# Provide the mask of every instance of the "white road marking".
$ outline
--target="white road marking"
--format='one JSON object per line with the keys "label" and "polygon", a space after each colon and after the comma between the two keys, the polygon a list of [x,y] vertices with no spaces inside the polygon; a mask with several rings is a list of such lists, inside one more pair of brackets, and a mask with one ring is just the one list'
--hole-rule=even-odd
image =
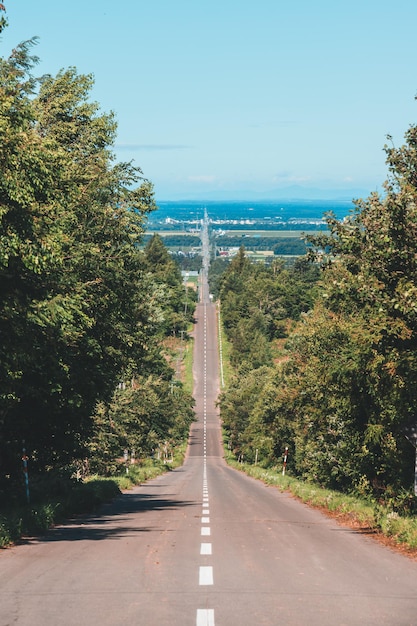
{"label": "white road marking", "polygon": [[[203,357],[203,368],[204,372],[203,379],[203,474],[203,498],[201,524],[210,524],[209,512],[209,503],[207,473],[207,409],[208,399],[207,395],[208,383],[207,377],[208,363],[208,344],[207,335],[208,323],[206,303],[204,301],[204,334]],[[214,609],[197,609],[196,626],[215,626],[214,613]],[[199,571],[199,585],[213,585],[213,566],[200,566]],[[200,543],[200,555],[212,556],[212,543]],[[209,526],[201,526],[201,536],[211,536],[211,530]]]}
{"label": "white road marking", "polygon": [[214,609],[197,609],[197,611],[196,626],[215,626],[214,615]]}
{"label": "white road marking", "polygon": [[211,555],[212,553],[212,544],[210,543],[201,543],[200,551],[200,555]]}
{"label": "white road marking", "polygon": [[197,609],[197,617],[196,626],[214,626],[214,609]]}
{"label": "white road marking", "polygon": [[211,566],[200,566],[199,573],[199,584],[202,585],[213,585],[213,567]]}

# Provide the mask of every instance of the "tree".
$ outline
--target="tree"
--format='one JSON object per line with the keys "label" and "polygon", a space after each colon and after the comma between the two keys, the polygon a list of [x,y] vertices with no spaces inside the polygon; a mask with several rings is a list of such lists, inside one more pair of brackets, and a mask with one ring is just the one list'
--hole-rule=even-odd
{"label": "tree", "polygon": [[[339,223],[331,214],[328,218],[330,236],[312,240],[316,247],[316,258],[320,258],[325,269],[323,278],[324,288],[320,317],[323,321],[320,342],[324,333],[332,333],[338,328],[344,327],[344,340],[337,339],[337,352],[334,356],[334,367],[343,386],[332,390],[323,371],[317,369],[316,382],[330,392],[338,412],[345,405],[343,423],[349,426],[350,434],[341,433],[339,439],[350,440],[351,454],[355,459],[355,468],[344,461],[345,475],[353,484],[363,479],[370,484],[376,493],[410,484],[412,475],[411,448],[405,441],[403,432],[407,424],[415,421],[416,385],[417,312],[415,301],[417,282],[417,230],[416,128],[412,126],[406,135],[406,144],[398,149],[386,147],[389,175],[383,196],[372,194],[367,200],[357,200],[355,210],[348,220]],[[317,345],[317,316],[305,321],[312,334],[306,345]],[[330,433],[329,411],[324,408],[318,412],[318,419],[324,419],[322,433]],[[326,343],[320,347],[319,362],[329,361],[330,346]],[[336,442],[329,447],[329,455],[338,456],[338,447]]]}
{"label": "tree", "polygon": [[115,473],[120,465],[124,448],[134,453],[137,460],[146,456],[153,455],[160,446],[167,442],[174,447],[185,439],[194,416],[192,409],[192,399],[188,397],[181,385],[173,387],[170,381],[152,374],[147,376],[137,375],[126,388],[116,390],[111,402],[107,404],[99,403],[94,414],[94,433],[88,445],[89,464],[91,471],[97,471],[105,475]]}
{"label": "tree", "polygon": [[151,354],[156,354],[154,333],[159,326],[154,285],[145,271],[142,254],[138,248],[147,213],[154,208],[152,188],[140,171],[129,164],[112,164],[111,146],[115,135],[114,115],[101,114],[96,104],[87,102],[93,78],[77,75],[74,68],[41,79],[38,94],[34,97],[35,80],[30,76],[35,60],[29,54],[33,41],[19,45],[8,60],[0,60],[0,163],[2,170],[0,185],[0,287],[3,295],[0,307],[0,331],[4,340],[0,351],[1,397],[0,420],[0,472],[10,472],[17,463],[22,439],[26,440],[34,464],[41,468],[70,459],[81,452],[92,426],[91,414],[97,401],[110,399],[120,377],[146,364],[152,368]]}
{"label": "tree", "polygon": [[186,332],[188,324],[192,321],[195,308],[195,299],[192,293],[188,293],[183,284],[181,272],[178,265],[171,257],[160,236],[156,234],[148,241],[144,251],[145,255],[145,266],[155,284],[156,289],[159,289],[164,303],[162,312],[165,335],[175,334],[182,331]]}
{"label": "tree", "polygon": [[222,421],[226,432],[229,447],[236,456],[241,456],[245,452],[249,460],[254,454],[254,447],[252,452],[250,452],[252,447],[246,436],[245,431],[249,424],[250,418],[253,411],[269,370],[266,366],[258,369],[244,372],[239,376],[235,376],[232,381],[230,386],[225,393],[221,394],[220,401]]}
{"label": "tree", "polygon": [[[314,262],[311,274],[303,260],[289,273],[279,267],[273,270],[280,280],[275,284],[272,277],[259,270],[247,272],[243,282],[237,270],[223,281],[223,307],[228,306],[229,337],[233,345],[245,353],[247,335],[241,331],[248,326],[247,320],[257,319],[257,328],[273,328],[271,322],[290,317],[301,320],[287,338],[286,357],[276,361],[276,375],[261,387],[257,403],[248,402],[249,412],[243,421],[237,422],[235,439],[241,441],[241,448],[257,445],[271,461],[284,443],[293,451],[293,472],[326,485],[346,490],[357,489],[380,498],[412,485],[414,451],[404,436],[407,426],[416,423],[417,360],[417,127],[411,127],[407,133],[405,145],[399,148],[385,146],[389,173],[383,196],[375,193],[364,200],[357,200],[351,215],[340,223],[331,213],[327,217],[329,233],[307,238],[311,246],[309,255]],[[230,404],[241,405],[235,391],[224,394],[224,406],[228,416],[233,414]],[[317,268],[321,267],[320,289],[313,287]],[[244,263],[241,255],[236,269],[244,270]],[[265,316],[261,324],[258,315]]]}

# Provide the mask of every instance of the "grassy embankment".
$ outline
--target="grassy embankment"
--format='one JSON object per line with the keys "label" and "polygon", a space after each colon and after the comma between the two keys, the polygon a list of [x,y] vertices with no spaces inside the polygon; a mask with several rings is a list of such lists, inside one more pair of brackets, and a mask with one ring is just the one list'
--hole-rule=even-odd
{"label": "grassy embankment", "polygon": [[[308,505],[315,507],[342,523],[379,539],[383,542],[411,555],[417,557],[417,516],[398,512],[394,507],[384,506],[375,501],[357,496],[323,488],[316,484],[300,480],[292,476],[290,467],[283,477],[282,468],[278,466],[265,469],[260,464],[254,465],[238,462],[234,456],[227,448],[226,436],[224,436],[225,459],[228,464],[252,477],[286,492],[290,493]],[[228,373],[224,380],[230,380],[231,373],[230,366],[226,362],[229,346],[223,331],[221,337],[223,349],[224,371]]]}

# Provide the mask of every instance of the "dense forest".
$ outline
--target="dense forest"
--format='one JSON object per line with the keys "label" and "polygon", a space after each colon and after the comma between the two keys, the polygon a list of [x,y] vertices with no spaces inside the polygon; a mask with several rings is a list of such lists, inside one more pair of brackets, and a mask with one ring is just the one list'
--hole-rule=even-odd
{"label": "dense forest", "polygon": [[[183,248],[185,249],[193,247],[201,247],[201,241],[199,235],[185,234],[172,234],[166,235],[158,233],[161,237],[165,245],[169,248]],[[152,235],[147,234],[144,238],[144,242],[147,242]]]}
{"label": "dense forest", "polygon": [[79,75],[73,67],[35,80],[32,74],[37,60],[31,53],[34,40],[18,45],[8,58],[0,58],[0,291],[0,492],[13,491],[14,480],[22,480],[22,447],[26,449],[32,474],[66,468],[70,474],[80,461],[101,472],[111,471],[126,447],[138,456],[151,453],[161,441],[175,443],[186,436],[193,415],[191,398],[174,378],[165,339],[187,329],[193,315],[193,291],[185,294],[180,271],[157,235],[141,246],[149,212],[156,208],[151,185],[131,163],[115,163],[112,148],[117,128],[113,114],[102,113],[96,103],[88,101],[94,79],[88,75]]}
{"label": "dense forest", "polygon": [[[287,237],[259,236],[253,233],[245,235],[215,235],[213,241],[217,250],[232,247],[238,248],[243,245],[248,250],[272,250],[275,255],[305,255],[307,248],[304,238],[304,233],[300,232],[300,237]],[[168,248],[177,248],[186,250],[192,247],[198,248],[201,244],[200,238],[196,235],[184,234],[179,234],[175,235],[161,235],[163,241]],[[146,243],[151,235],[145,235],[144,242]]]}
{"label": "dense forest", "polygon": [[[231,359],[236,371],[231,384],[221,397],[221,413],[230,447],[238,457],[254,461],[256,450],[260,461],[266,466],[280,465],[285,447],[289,448],[288,470],[295,475],[331,487],[384,499],[411,497],[414,471],[414,449],[407,436],[417,421],[417,126],[408,129],[402,147],[385,146],[389,174],[382,194],[372,193],[368,199],[356,201],[353,212],[341,222],[327,214],[328,233],[310,237],[310,252],[290,271],[279,268],[262,269],[246,260],[243,248],[221,277],[215,273],[214,287],[219,291],[224,329],[231,344]],[[318,270],[319,280],[314,282]]]}

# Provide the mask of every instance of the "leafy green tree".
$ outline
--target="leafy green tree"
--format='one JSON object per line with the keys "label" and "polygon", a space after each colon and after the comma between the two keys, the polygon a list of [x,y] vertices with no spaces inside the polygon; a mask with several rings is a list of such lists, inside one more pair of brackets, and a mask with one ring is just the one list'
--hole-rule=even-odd
{"label": "leafy green tree", "polygon": [[81,452],[92,426],[91,415],[97,401],[109,399],[124,372],[140,368],[154,349],[154,332],[159,326],[158,309],[154,304],[154,286],[144,269],[143,256],[138,247],[147,213],[154,208],[152,189],[139,170],[128,164],[113,165],[111,147],[115,134],[114,116],[100,113],[97,105],[87,102],[92,83],[91,77],[78,75],[74,69],[60,72],[55,79],[47,75],[41,80],[38,94],[34,96],[35,80],[30,76],[34,61],[30,54],[31,42],[19,45],[8,59],[0,59],[0,164],[2,171],[0,182],[0,286],[2,293],[0,309],[0,331],[3,339],[0,355],[1,394],[0,403],[0,472],[9,474],[18,462],[22,439],[26,440],[34,464],[43,467],[69,460]]}
{"label": "leafy green tree", "polygon": [[251,449],[252,447],[245,434],[253,410],[256,404],[260,391],[263,387],[265,378],[269,371],[267,367],[263,367],[258,369],[242,373],[240,376],[235,376],[226,392],[220,395],[220,401],[222,421],[226,432],[229,447],[236,456],[240,456],[245,452],[249,460],[252,456]]}
{"label": "leafy green tree", "polygon": [[[243,449],[245,458],[254,460],[254,455],[258,457],[258,462],[266,467],[279,463],[286,446],[290,447],[290,457],[294,454],[295,410],[295,401],[297,394],[294,388],[294,382],[285,367],[271,367],[261,370],[262,381],[256,401],[249,416],[243,437],[245,442]],[[291,457],[291,468],[295,465]]]}
{"label": "leafy green tree", "polygon": [[123,462],[123,452],[126,448],[138,460],[152,455],[167,442],[172,448],[185,439],[194,416],[192,409],[192,399],[186,394],[181,385],[172,386],[171,382],[155,375],[143,376],[139,375],[124,389],[118,389],[109,404],[99,403],[94,415],[94,433],[89,443],[88,454],[90,470],[106,474],[114,474]]}
{"label": "leafy green tree", "polygon": [[[293,471],[323,484],[348,490],[357,488],[382,498],[412,484],[414,450],[404,437],[406,426],[416,422],[417,286],[417,127],[411,127],[407,133],[405,145],[399,148],[386,147],[389,175],[382,195],[372,194],[366,200],[358,200],[351,215],[340,223],[331,213],[327,218],[330,233],[310,238],[311,256],[315,262],[314,279],[303,259],[287,277],[283,268],[274,268],[275,275],[279,275],[279,284],[261,270],[247,271],[244,281],[225,279],[223,299],[229,306],[229,337],[233,346],[245,351],[244,321],[260,314],[265,316],[262,324],[257,321],[257,328],[271,328],[271,320],[302,318],[287,340],[287,358],[277,363],[275,383],[267,383],[260,389],[258,402],[249,406],[247,417],[237,425],[235,439],[241,441],[241,447],[258,445],[271,460],[278,452],[275,443],[289,445],[294,462]],[[225,395],[225,406],[229,415],[233,414],[229,404],[241,405],[235,391],[229,396]],[[314,287],[318,265],[322,270],[320,290]]]}
{"label": "leafy green tree", "polygon": [[285,269],[283,261],[277,260],[270,266],[250,262],[245,255],[245,251],[243,247],[227,267],[220,281],[221,285],[220,291],[222,318],[228,338],[232,345],[231,363],[246,370],[271,363],[272,354],[271,341],[287,336],[288,319],[296,320],[300,318],[301,313],[307,311],[313,304],[315,283],[317,282],[317,270],[306,269],[300,262],[292,269]]}
{"label": "leafy green tree", "polygon": [[145,259],[145,266],[160,292],[164,302],[163,307],[164,327],[166,335],[175,334],[181,331],[186,331],[189,323],[193,320],[193,316],[195,309],[195,297],[192,291],[185,289],[182,279],[181,272],[178,265],[171,257],[160,236],[156,233],[148,242],[144,249]]}
{"label": "leafy green tree", "polygon": [[[333,362],[340,388],[329,385],[328,377],[319,367],[316,371],[316,385],[325,388],[339,414],[344,405],[340,436],[327,450],[326,459],[337,458],[342,447],[340,441],[350,441],[350,456],[356,459],[356,467],[342,460],[340,474],[345,485],[365,480],[377,494],[393,488],[410,485],[412,474],[412,448],[404,439],[404,429],[408,423],[415,423],[417,322],[415,300],[417,275],[416,266],[417,189],[414,175],[415,163],[416,128],[412,126],[406,135],[406,144],[400,148],[386,148],[389,173],[384,195],[373,194],[367,199],[357,201],[355,210],[347,220],[339,223],[331,214],[328,219],[331,236],[314,239],[317,257],[324,265],[324,304],[319,317],[323,322],[317,327],[317,317],[305,321],[311,334],[306,345],[320,345],[319,361]],[[331,412],[324,407],[318,411],[315,423],[322,421],[321,438],[329,437]],[[336,333],[337,351],[332,358],[329,344],[321,341],[326,333]],[[309,450],[314,455],[318,444],[309,442]],[[336,330],[342,326],[344,330],[342,340]],[[347,427],[351,434],[342,433]]]}
{"label": "leafy green tree", "polygon": [[270,266],[249,263],[242,248],[239,253],[227,268],[221,282],[222,314],[231,344],[230,360],[235,372],[231,385],[222,395],[220,401],[222,419],[229,434],[231,446],[237,455],[242,455],[249,460],[254,460],[256,449],[263,464],[276,462],[286,445],[293,444],[296,412],[294,394],[286,377],[280,369],[273,367],[274,345],[275,339],[287,336],[288,319],[299,319],[301,312],[306,311],[313,305],[313,295],[318,274],[316,269],[301,261],[288,271],[281,260],[277,260]]}
{"label": "leafy green tree", "polygon": [[233,340],[231,358],[231,364],[238,370],[246,371],[270,364],[272,357],[270,343],[265,332],[264,319],[261,314],[255,314],[248,318],[242,318],[238,323],[233,335]]}
{"label": "leafy green tree", "polygon": [[211,261],[209,268],[208,277],[210,287],[210,291],[213,295],[215,299],[218,299],[220,292],[221,279],[229,264],[229,259],[220,257],[218,257]]}

